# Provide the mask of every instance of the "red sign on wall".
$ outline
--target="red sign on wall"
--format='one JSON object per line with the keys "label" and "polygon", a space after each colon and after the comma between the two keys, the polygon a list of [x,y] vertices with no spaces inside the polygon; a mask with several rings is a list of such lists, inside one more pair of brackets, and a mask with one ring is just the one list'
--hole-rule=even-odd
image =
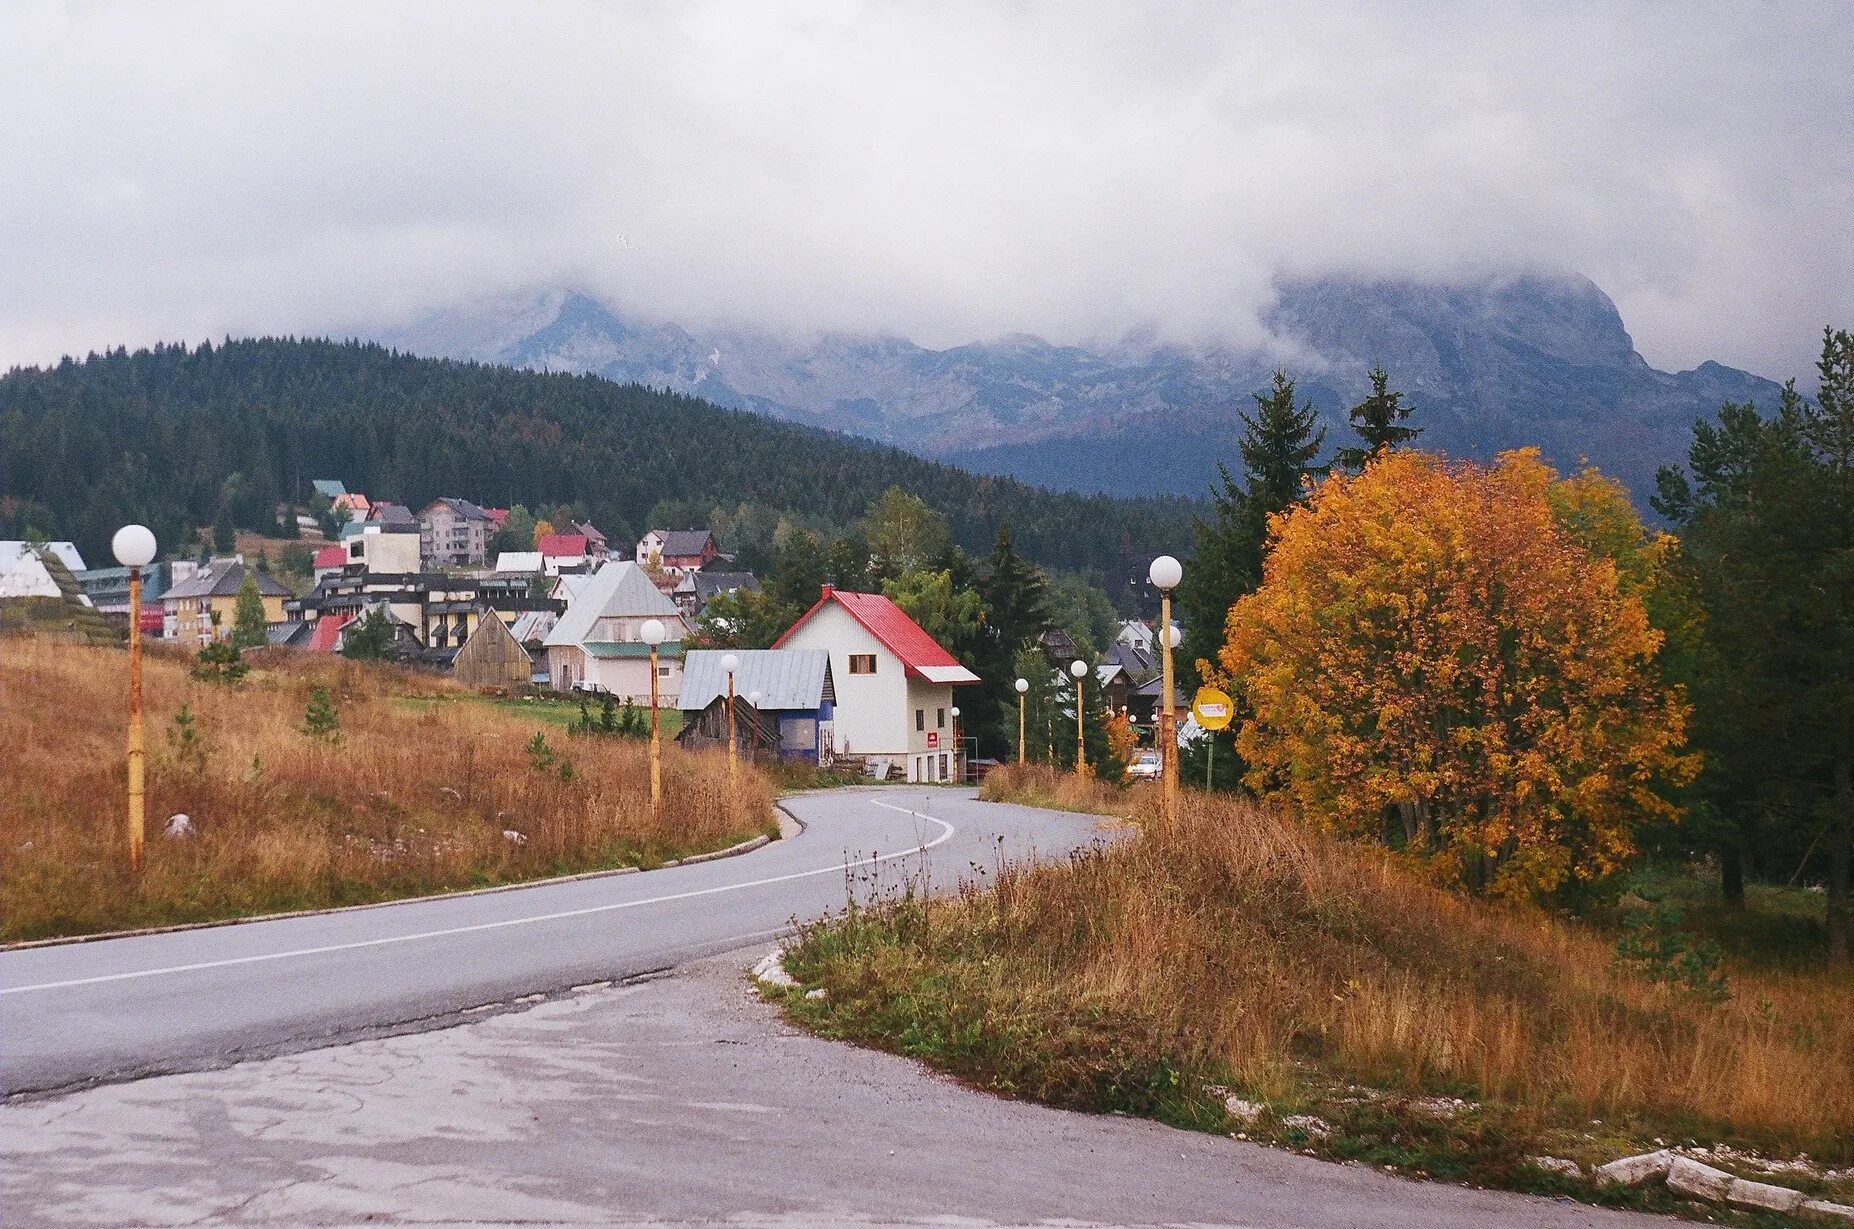
{"label": "red sign on wall", "polygon": [[938,731],[927,731],[927,745],[930,750],[938,747],[939,739]]}

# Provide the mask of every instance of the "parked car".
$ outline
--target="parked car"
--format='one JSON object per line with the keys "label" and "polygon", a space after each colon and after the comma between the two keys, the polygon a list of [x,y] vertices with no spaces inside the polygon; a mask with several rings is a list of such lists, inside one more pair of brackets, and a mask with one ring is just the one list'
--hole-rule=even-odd
{"label": "parked car", "polygon": [[1127,774],[1128,780],[1156,780],[1162,775],[1163,759],[1159,752],[1153,749],[1137,751],[1128,767]]}

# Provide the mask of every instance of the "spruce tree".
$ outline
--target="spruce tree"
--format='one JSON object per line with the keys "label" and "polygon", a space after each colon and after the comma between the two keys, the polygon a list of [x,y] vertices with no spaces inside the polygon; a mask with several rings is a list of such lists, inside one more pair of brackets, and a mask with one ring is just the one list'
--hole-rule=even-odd
{"label": "spruce tree", "polygon": [[240,586],[235,607],[231,644],[240,649],[264,647],[267,643],[267,619],[256,575],[248,570]]}
{"label": "spruce tree", "polygon": [[1341,467],[1352,472],[1360,472],[1377,453],[1409,444],[1421,434],[1422,429],[1403,425],[1413,408],[1402,403],[1404,394],[1388,389],[1388,374],[1381,365],[1374,365],[1370,373],[1371,393],[1348,412],[1352,428],[1363,442],[1363,447],[1345,447],[1337,451],[1336,460]]}
{"label": "spruce tree", "polygon": [[1211,490],[1211,516],[1194,518],[1194,552],[1177,594],[1178,613],[1186,631],[1179,665],[1185,678],[1199,676],[1198,661],[1214,664],[1229,609],[1237,599],[1260,585],[1268,518],[1301,500],[1309,480],[1325,473],[1314,461],[1323,447],[1325,433],[1310,402],[1296,406],[1294,382],[1277,369],[1269,392],[1254,394],[1255,414],[1238,414],[1246,430],[1238,446],[1245,468],[1240,486],[1224,464],[1218,463],[1219,483]]}

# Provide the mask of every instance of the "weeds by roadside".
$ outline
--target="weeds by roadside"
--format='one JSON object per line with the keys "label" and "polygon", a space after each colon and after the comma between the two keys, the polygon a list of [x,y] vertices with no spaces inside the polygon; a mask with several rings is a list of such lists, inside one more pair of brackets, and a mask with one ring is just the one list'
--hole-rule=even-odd
{"label": "weeds by roadside", "polygon": [[[1652,1207],[1675,1207],[1667,1191],[1607,1191],[1538,1166],[1538,1155],[1597,1162],[1665,1141],[1721,1144],[1845,1168],[1854,1162],[1854,988],[1830,977],[1732,966],[1729,1001],[1618,963],[1612,936],[1540,910],[1463,898],[1422,882],[1381,850],[1328,839],[1239,800],[1189,795],[1180,827],[1168,833],[1152,825],[1155,792],[1103,793],[1053,773],[1006,770],[986,782],[986,797],[1070,802],[1139,822],[1140,836],[1042,866],[1006,866],[938,901],[905,891],[804,930],[786,966],[821,997],[787,996],[787,1011],[822,1033],[916,1056],[985,1088],[1077,1109],[1128,1112],[1432,1177]],[[1854,1171],[1816,1177],[1818,1193],[1854,1194]]]}
{"label": "weeds by roadside", "polygon": [[[147,866],[138,882],[127,872],[123,828],[126,659],[121,650],[11,637],[0,654],[0,933],[8,941],[374,901],[623,865],[649,865],[776,830],[768,781],[750,768],[741,774],[739,797],[729,799],[724,758],[665,748],[665,809],[650,814],[647,745],[625,739],[575,739],[563,754],[574,771],[536,771],[528,750],[537,722],[470,697],[448,681],[395,668],[276,650],[249,653],[249,674],[233,686],[193,678],[194,656],[155,647],[145,661],[145,703],[150,732]],[[160,835],[168,815],[188,814],[192,835],[172,840]]]}

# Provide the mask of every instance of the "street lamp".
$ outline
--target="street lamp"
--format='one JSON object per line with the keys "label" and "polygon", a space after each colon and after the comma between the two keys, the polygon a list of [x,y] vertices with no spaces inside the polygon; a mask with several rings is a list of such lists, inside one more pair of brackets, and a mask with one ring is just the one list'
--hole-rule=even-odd
{"label": "street lamp", "polygon": [[1160,715],[1159,739],[1162,758],[1162,817],[1168,826],[1176,823],[1178,783],[1177,749],[1174,722],[1174,679],[1173,652],[1182,638],[1173,626],[1170,612],[1171,592],[1182,580],[1182,568],[1177,558],[1163,554],[1152,561],[1148,579],[1161,591],[1162,705]]}
{"label": "street lamp", "polygon": [[956,775],[963,783],[964,773],[958,771],[960,759],[959,720],[961,709],[956,705],[949,708],[952,720],[952,737],[953,761]]}
{"label": "street lamp", "polygon": [[722,659],[721,664],[727,676],[728,779],[729,783],[730,805],[736,792],[736,746],[735,703],[735,675],[740,663],[739,655],[729,652]]}
{"label": "street lamp", "polygon": [[129,569],[130,610],[129,633],[130,674],[127,749],[128,771],[128,811],[127,820],[131,871],[140,872],[143,861],[144,831],[144,746],[142,721],[141,618],[141,568],[152,561],[156,553],[156,538],[146,526],[131,524],[119,529],[112,538],[112,551],[118,562]]}
{"label": "street lamp", "polygon": [[659,731],[658,647],[665,640],[667,632],[663,621],[651,618],[640,627],[640,637],[649,649],[650,695],[650,768],[651,802],[653,813],[661,808],[661,751]]}
{"label": "street lamp", "polygon": [[1020,766],[1026,763],[1025,742],[1025,698],[1030,685],[1025,678],[1020,677],[1015,680],[1014,687],[1017,694],[1019,703],[1018,762]]}
{"label": "street lamp", "polygon": [[1088,664],[1078,658],[1071,663],[1070,672],[1075,681],[1077,716],[1077,761],[1075,770],[1078,776],[1085,774],[1086,770],[1083,717],[1084,713],[1084,679],[1088,671]]}

